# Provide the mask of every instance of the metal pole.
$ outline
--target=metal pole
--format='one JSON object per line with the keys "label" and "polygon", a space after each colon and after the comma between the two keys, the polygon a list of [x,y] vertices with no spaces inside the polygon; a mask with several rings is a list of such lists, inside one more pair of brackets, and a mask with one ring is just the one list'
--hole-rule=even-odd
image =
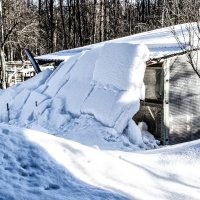
{"label": "metal pole", "polygon": [[1,65],[2,75],[1,80],[2,84],[2,88],[4,88],[5,90],[6,86],[6,67],[5,62],[4,47],[4,28],[3,17],[3,13],[2,0],[0,0],[0,17],[1,33],[1,40],[0,47],[1,45],[0,51]]}

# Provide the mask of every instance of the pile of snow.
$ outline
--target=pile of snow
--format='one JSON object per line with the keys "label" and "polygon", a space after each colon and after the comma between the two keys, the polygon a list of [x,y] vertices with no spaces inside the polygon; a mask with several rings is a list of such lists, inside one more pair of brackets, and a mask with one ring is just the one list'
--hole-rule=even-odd
{"label": "pile of snow", "polygon": [[[115,200],[119,199],[126,200],[128,199],[124,195],[113,192],[98,186],[94,186],[85,182],[77,176],[79,174],[73,174],[70,170],[71,166],[68,171],[66,167],[59,163],[57,159],[63,160],[64,162],[69,146],[74,153],[74,158],[79,156],[72,150],[79,147],[79,145],[72,142],[72,145],[68,144],[64,139],[52,137],[51,135],[40,132],[36,132],[31,130],[21,129],[4,125],[0,125],[0,135],[1,139],[0,144],[0,170],[1,174],[0,183],[0,200],[19,200],[23,199],[36,200],[40,199],[41,200],[51,199],[62,200],[104,199],[109,198],[107,199]],[[54,151],[54,155],[58,154],[56,161],[49,153],[50,148]],[[63,155],[60,151],[61,149],[65,151]],[[43,147],[44,142],[48,147]],[[39,141],[43,142],[38,144]],[[71,153],[70,155],[72,160]]]}
{"label": "pile of snow", "polygon": [[122,200],[138,199],[142,200],[151,199],[160,199],[164,200],[175,199],[186,199],[195,200],[199,199],[200,191],[200,172],[199,174],[200,160],[199,156],[200,150],[200,140],[165,148],[140,152],[103,151],[89,147],[73,141],[68,140],[48,134],[27,129],[22,129],[0,124],[0,170],[1,174],[0,183],[0,199],[5,200],[29,199],[32,200],[40,199],[75,200],[79,199],[89,200],[93,199]]}
{"label": "pile of snow", "polygon": [[[50,75],[53,72],[50,70],[45,70],[45,71],[32,78],[21,84],[18,84],[7,89],[2,91],[1,95],[0,96],[0,111],[1,109],[0,118],[0,122],[7,122],[10,120],[14,119],[18,119],[20,113],[22,108],[24,107],[26,102],[32,91],[37,90],[38,87],[44,84],[46,80]],[[32,106],[34,105],[29,105]]]}
{"label": "pile of snow", "polygon": [[[125,149],[129,151],[135,149],[136,145],[143,148],[152,148],[156,147],[156,140],[145,140],[141,131],[132,119],[139,109],[140,101],[144,96],[144,86],[143,79],[146,65],[145,64],[149,57],[149,53],[148,48],[144,45],[138,45],[122,43],[108,43],[103,46],[89,50],[73,55],[60,64],[60,65],[53,73],[49,70],[45,70],[35,77],[25,82],[5,90],[0,97],[0,108],[2,112],[0,114],[0,122],[8,122],[11,124],[20,124],[21,126],[34,127],[42,126],[46,131],[50,130],[56,134],[64,136],[68,138],[78,134],[79,141],[83,140],[92,130],[94,135],[89,138],[101,135],[104,141],[114,143],[111,148],[115,149],[117,146],[121,149]],[[96,140],[92,140],[91,146],[96,145],[100,148],[105,148],[105,144]]]}

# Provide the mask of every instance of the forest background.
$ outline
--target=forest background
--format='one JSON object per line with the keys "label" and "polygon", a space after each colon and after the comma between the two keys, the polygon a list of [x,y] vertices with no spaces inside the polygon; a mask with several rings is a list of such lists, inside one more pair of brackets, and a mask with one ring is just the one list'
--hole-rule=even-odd
{"label": "forest background", "polygon": [[28,48],[36,55],[44,54],[61,50],[74,48],[125,36],[131,35],[137,33],[167,26],[189,22],[197,21],[199,16],[200,4],[200,0],[0,0],[0,43],[1,59],[8,61],[24,59],[23,49]]}

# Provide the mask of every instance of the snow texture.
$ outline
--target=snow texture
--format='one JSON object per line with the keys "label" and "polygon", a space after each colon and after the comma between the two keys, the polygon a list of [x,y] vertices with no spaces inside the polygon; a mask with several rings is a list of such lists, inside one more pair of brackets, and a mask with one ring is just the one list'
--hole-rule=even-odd
{"label": "snow texture", "polygon": [[199,155],[200,151],[200,140],[171,147],[147,151],[135,152],[109,151],[103,151],[83,145],[79,143],[44,133],[26,129],[22,129],[0,124],[0,170],[1,174],[0,183],[0,199],[5,200],[11,200],[26,199],[35,200],[39,199],[44,200],[48,199],[69,200],[89,200],[94,199],[101,200],[105,199],[110,200],[125,200],[138,199],[142,200],[151,199],[160,199],[164,200],[175,199],[183,199],[198,200],[200,193],[200,175],[199,171],[200,163]]}
{"label": "snow texture", "polygon": [[52,97],[56,95],[57,93],[62,87],[69,79],[69,74],[68,72],[72,69],[74,65],[77,62],[78,58],[82,55],[78,54],[73,56],[61,63],[51,76],[50,76],[46,82],[47,87],[45,91],[45,94]]}
{"label": "snow texture", "polygon": [[45,70],[28,80],[19,84],[21,85],[18,87],[25,88],[31,90],[37,89],[40,86],[45,83],[45,82],[52,72],[50,69],[47,69]]}
{"label": "snow texture", "polygon": [[31,92],[31,91],[27,89],[24,89],[20,92],[19,92],[11,102],[10,105],[11,103],[10,108],[10,120],[19,118],[21,111],[22,110],[24,105],[25,105],[28,98]]}
{"label": "snow texture", "polygon": [[[1,96],[2,100],[0,106],[3,112],[0,113],[0,118],[1,122],[8,122],[11,124],[19,124],[22,126],[33,127],[42,126],[45,130],[55,132],[56,135],[64,130],[68,132],[76,132],[85,137],[88,130],[92,127],[95,129],[97,135],[101,133],[103,139],[108,143],[112,141],[116,142],[115,149],[119,144],[119,148],[128,151],[135,149],[135,145],[145,149],[154,148],[155,146],[148,145],[148,138],[145,136],[145,143],[139,140],[137,135],[141,135],[141,131],[136,124],[130,122],[133,116],[139,110],[140,100],[144,95],[144,85],[143,80],[145,69],[145,63],[149,57],[149,51],[145,45],[140,45],[121,43],[109,43],[99,47],[73,54],[60,64],[52,74],[51,70],[45,70],[33,78],[25,82],[15,86],[3,92]],[[104,143],[98,143],[99,148],[104,148]],[[62,137],[70,138],[69,134]],[[96,145],[95,142],[90,145]],[[7,104],[9,101],[9,109]],[[98,130],[94,127],[97,126]]]}
{"label": "snow texture", "polygon": [[[35,200],[57,199],[55,200],[76,200],[103,199],[107,198],[113,200],[129,200],[125,195],[97,186],[89,184],[78,178],[76,174],[74,174],[64,166],[59,164],[57,159],[55,160],[49,152],[50,148],[56,153],[61,154],[57,158],[61,159],[62,156],[66,157],[69,146],[63,139],[59,138],[55,139],[49,135],[38,132],[15,128],[17,127],[1,126],[0,129],[0,135],[1,139],[0,144],[0,170],[1,174],[0,183],[0,200],[20,200],[24,199]],[[67,152],[63,155],[62,150]],[[76,150],[72,144],[71,148]],[[45,146],[49,143],[49,147]]]}
{"label": "snow texture", "polygon": [[129,90],[131,91],[125,91],[111,90],[97,87],[96,86],[87,98],[84,103],[81,110],[82,113],[91,114],[95,116],[95,118],[106,126],[115,128],[118,132],[122,132],[124,130],[128,123],[129,119],[131,119],[134,114],[139,110],[139,99],[137,95],[133,95],[135,91]]}
{"label": "snow texture", "polygon": [[113,128],[119,132],[123,132],[127,125],[129,120],[139,109],[139,101],[142,95],[141,94],[143,90],[143,80],[145,69],[145,62],[148,58],[149,53],[147,48],[142,45],[120,44],[113,44],[109,43],[104,45],[97,60],[93,75],[93,79],[95,86],[85,101],[81,109],[82,113],[90,114],[94,115],[97,120],[101,122],[105,125]]}
{"label": "snow texture", "polygon": [[90,94],[85,101],[82,107],[81,112],[86,114],[90,114],[94,115],[97,120],[101,122],[105,125],[111,127],[113,127],[118,116],[119,116],[120,112],[121,109],[118,107],[116,107],[119,97],[119,93],[118,91],[110,90],[102,88],[94,87],[93,91]]}
{"label": "snow texture", "polygon": [[92,85],[91,83],[95,66],[95,64],[99,54],[99,49],[95,49],[91,51],[86,51],[73,67],[69,74],[69,80],[63,87],[59,92],[57,96],[61,96],[65,97],[66,101],[65,106],[67,111],[68,111],[74,115],[78,115],[79,117],[80,113],[81,107],[84,101],[91,91],[92,89]]}
{"label": "snow texture", "polygon": [[127,90],[133,85],[140,88],[143,82],[143,78],[146,65],[145,63],[149,58],[149,51],[146,46],[142,45],[135,45],[123,43],[108,43],[104,45],[101,51],[99,58],[96,63],[95,69],[94,71],[93,80],[105,86],[110,85],[120,90]]}
{"label": "snow texture", "polygon": [[33,91],[26,102],[27,103],[23,106],[20,117],[20,122],[23,124],[27,124],[33,121],[34,120],[33,115],[35,109],[40,103],[46,99],[47,99],[47,96],[39,93],[35,91]]}
{"label": "snow texture", "polygon": [[148,146],[149,146],[150,149],[155,148],[157,148],[159,143],[160,143],[159,141],[155,140],[154,136],[148,131],[148,127],[146,123],[144,122],[140,122],[138,125],[139,129],[140,127],[143,142]]}

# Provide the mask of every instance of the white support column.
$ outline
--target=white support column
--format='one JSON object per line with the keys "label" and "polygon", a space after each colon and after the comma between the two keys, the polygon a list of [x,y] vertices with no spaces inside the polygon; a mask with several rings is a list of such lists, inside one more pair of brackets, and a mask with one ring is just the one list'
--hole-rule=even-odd
{"label": "white support column", "polygon": [[163,103],[164,111],[163,116],[164,114],[163,119],[163,142],[164,144],[168,144],[169,142],[169,131],[170,127],[169,120],[169,87],[170,71],[170,59],[167,59],[164,63],[164,94]]}

